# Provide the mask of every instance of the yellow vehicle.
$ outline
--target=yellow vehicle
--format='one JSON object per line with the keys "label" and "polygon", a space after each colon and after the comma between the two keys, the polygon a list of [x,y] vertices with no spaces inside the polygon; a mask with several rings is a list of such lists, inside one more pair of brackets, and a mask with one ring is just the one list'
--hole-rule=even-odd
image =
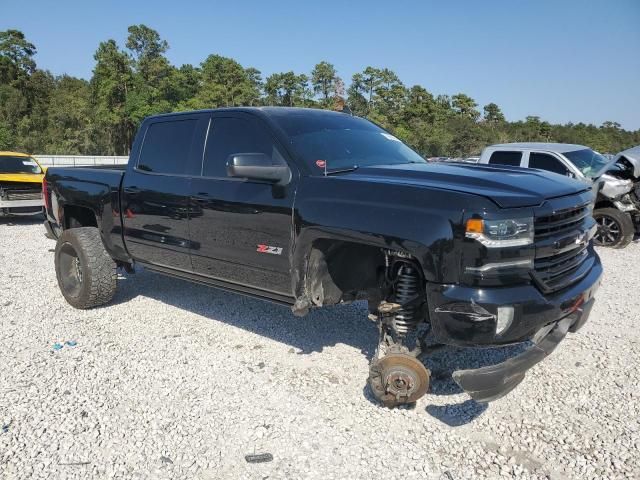
{"label": "yellow vehicle", "polygon": [[0,216],[25,215],[35,215],[43,213],[42,182],[45,171],[36,159],[26,154],[6,151],[0,151]]}

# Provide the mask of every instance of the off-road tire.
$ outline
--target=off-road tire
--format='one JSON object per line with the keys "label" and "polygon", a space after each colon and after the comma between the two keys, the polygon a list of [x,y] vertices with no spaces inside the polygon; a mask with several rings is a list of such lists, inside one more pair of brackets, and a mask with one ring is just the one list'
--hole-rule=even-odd
{"label": "off-road tire", "polygon": [[[94,227],[82,227],[65,230],[57,240],[55,252],[55,267],[58,284],[63,295],[69,304],[78,309],[88,309],[108,303],[115,295],[117,278],[116,264],[105,249],[98,229]],[[75,275],[76,279],[70,278]]]}
{"label": "off-road tire", "polygon": [[[614,208],[601,208],[594,211],[593,216],[596,221],[599,222],[603,220],[607,220],[617,225],[619,232],[614,241],[602,242],[598,240],[598,232],[594,238],[595,245],[619,249],[626,247],[633,239],[635,231],[633,221],[628,213],[622,212]],[[601,228],[599,224],[598,228]]]}

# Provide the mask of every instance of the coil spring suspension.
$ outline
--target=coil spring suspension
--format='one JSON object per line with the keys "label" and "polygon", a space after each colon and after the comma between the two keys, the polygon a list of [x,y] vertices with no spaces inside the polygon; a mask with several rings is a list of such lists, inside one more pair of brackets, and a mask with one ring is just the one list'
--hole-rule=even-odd
{"label": "coil spring suspension", "polygon": [[[395,286],[395,301],[400,304],[404,304],[416,296],[420,291],[420,277],[414,266],[406,264],[402,264],[398,270]],[[410,332],[416,328],[420,320],[417,307],[401,308],[396,314],[392,322],[393,328],[398,337],[403,338]]]}

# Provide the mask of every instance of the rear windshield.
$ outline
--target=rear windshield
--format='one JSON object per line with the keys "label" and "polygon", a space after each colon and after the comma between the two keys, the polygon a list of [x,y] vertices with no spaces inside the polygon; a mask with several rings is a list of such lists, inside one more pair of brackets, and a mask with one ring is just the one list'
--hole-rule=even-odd
{"label": "rear windshield", "polygon": [[579,150],[566,152],[562,153],[582,172],[585,177],[591,178],[605,166],[606,166],[608,162],[606,158],[590,149]]}
{"label": "rear windshield", "polygon": [[26,157],[0,156],[0,174],[19,174],[23,173],[28,174],[41,174],[42,172],[41,168],[32,158]]}
{"label": "rear windshield", "polygon": [[326,113],[317,113],[309,115],[289,115],[277,116],[273,119],[288,135],[295,153],[310,167],[311,171],[320,174],[326,169],[330,171],[363,166],[417,163],[427,163],[422,157],[395,137],[369,121],[344,114]]}

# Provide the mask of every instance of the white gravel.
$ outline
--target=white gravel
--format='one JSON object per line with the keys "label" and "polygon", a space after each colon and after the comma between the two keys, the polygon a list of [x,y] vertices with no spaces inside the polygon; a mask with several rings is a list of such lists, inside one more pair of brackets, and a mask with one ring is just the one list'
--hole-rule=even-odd
{"label": "white gravel", "polygon": [[[389,410],[374,404],[365,386],[369,357],[375,345],[376,332],[361,304],[320,310],[300,320],[285,308],[146,272],[123,277],[112,305],[90,311],[77,311],[65,303],[57,287],[53,265],[54,242],[46,239],[38,220],[0,221],[0,478],[151,478],[155,479],[276,478],[360,479],[379,478],[423,478],[444,479],[513,477],[524,478],[640,478],[640,243],[621,251],[600,250],[606,272],[590,322],[577,334],[569,336],[548,359],[530,371],[524,383],[508,396],[487,406],[476,404],[456,389],[447,375],[438,370],[433,390],[412,409]],[[440,365],[473,364],[473,351],[441,353]],[[246,463],[245,454],[271,452],[274,461],[260,464]]]}

